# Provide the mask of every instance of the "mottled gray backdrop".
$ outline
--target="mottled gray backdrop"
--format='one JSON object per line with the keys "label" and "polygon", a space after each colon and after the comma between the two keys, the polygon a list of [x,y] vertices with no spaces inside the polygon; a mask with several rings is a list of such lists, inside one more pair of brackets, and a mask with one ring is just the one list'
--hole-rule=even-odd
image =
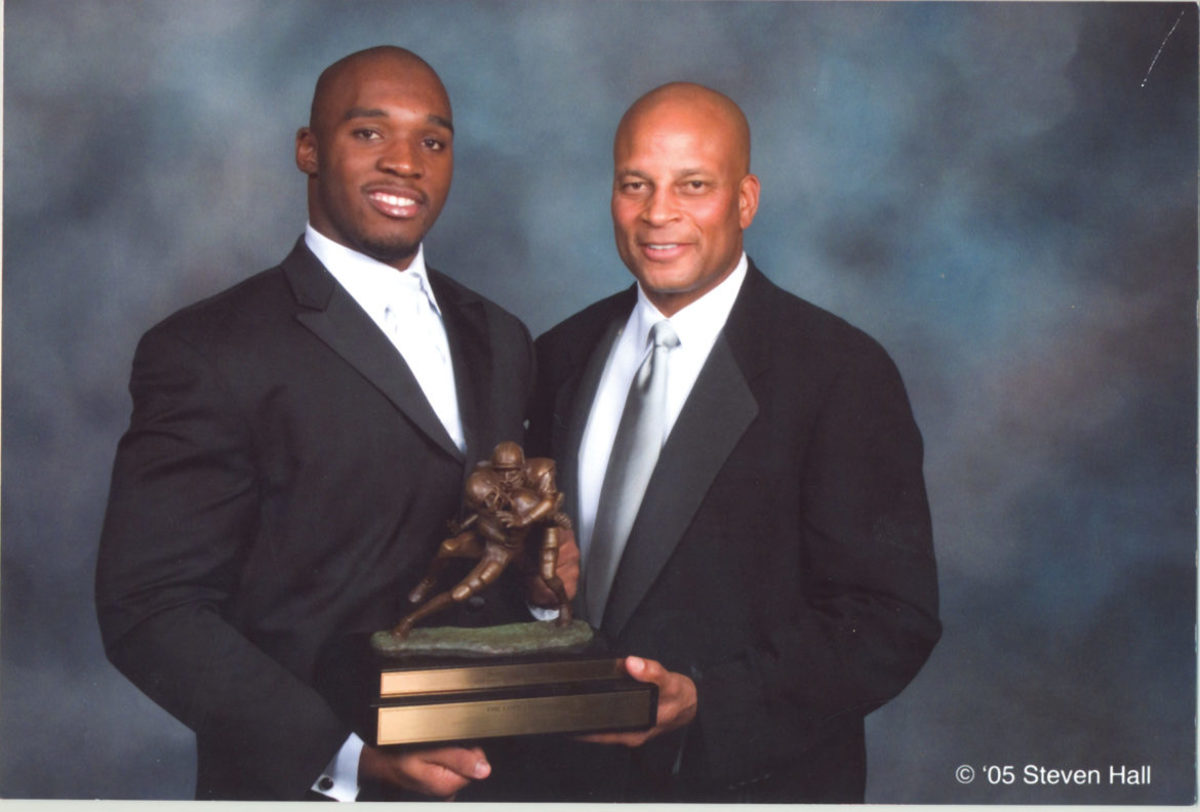
{"label": "mottled gray backdrop", "polygon": [[[944,638],[920,676],[898,699],[869,718],[869,801],[1191,803],[1195,793],[1197,7],[1192,4],[808,4],[785,2],[336,2],[7,0],[4,45],[2,644],[0,660],[0,795],[9,798],[189,798],[194,788],[192,735],[125,681],[103,658],[92,605],[92,576],[112,457],[130,410],[125,386],[136,338],[164,315],[281,259],[304,227],[303,184],[291,152],[319,69],[347,52],[386,41],[413,47],[441,73],[452,97],[457,130],[455,187],[427,246],[429,261],[515,311],[536,333],[630,281],[613,248],[608,211],[611,133],[623,109],[641,92],[673,78],[706,82],[738,99],[750,118],[763,196],[747,250],[773,280],[874,333],[898,361],[923,432],[943,596]],[[1103,770],[1101,787],[1026,784],[1025,765]],[[1108,786],[1110,766],[1151,766],[1149,786]],[[1013,784],[986,767],[1013,765]],[[977,771],[971,784],[955,778],[961,764]]]}

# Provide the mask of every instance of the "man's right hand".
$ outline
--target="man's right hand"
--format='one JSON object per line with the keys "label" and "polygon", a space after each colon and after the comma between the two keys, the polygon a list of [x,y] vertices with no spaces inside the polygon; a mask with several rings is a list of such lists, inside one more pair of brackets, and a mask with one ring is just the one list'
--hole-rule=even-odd
{"label": "man's right hand", "polygon": [[472,781],[485,778],[492,772],[482,748],[445,747],[391,752],[365,745],[360,756],[358,777],[360,785],[370,781],[388,784],[433,797],[448,799]]}

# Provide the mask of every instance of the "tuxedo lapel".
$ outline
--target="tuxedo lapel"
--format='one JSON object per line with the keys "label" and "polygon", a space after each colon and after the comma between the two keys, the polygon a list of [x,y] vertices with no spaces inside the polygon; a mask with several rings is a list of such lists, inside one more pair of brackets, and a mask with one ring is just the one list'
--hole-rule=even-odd
{"label": "tuxedo lapel", "polygon": [[682,537],[719,470],[759,409],[726,340],[719,337],[663,448],[647,488],[613,583],[602,626],[616,638]]}
{"label": "tuxedo lapel", "polygon": [[749,384],[763,370],[769,349],[765,345],[763,322],[769,318],[769,309],[762,300],[765,279],[751,266],[739,296],[661,452],[618,567],[601,627],[613,638],[618,636],[678,545],[724,463],[758,413],[758,404]]}
{"label": "tuxedo lapel", "polygon": [[380,329],[301,242],[284,262],[283,269],[302,308],[296,315],[297,320],[353,367],[381,392],[421,431],[455,459],[462,459],[462,455],[433,410],[408,365]]}
{"label": "tuxedo lapel", "polygon": [[488,416],[484,411],[493,388],[494,365],[487,332],[486,317],[482,301],[473,296],[438,272],[431,269],[429,273],[430,282],[442,313],[451,352],[460,415],[466,447],[467,472],[471,470],[474,462],[491,456],[492,448],[481,448],[489,428]]}

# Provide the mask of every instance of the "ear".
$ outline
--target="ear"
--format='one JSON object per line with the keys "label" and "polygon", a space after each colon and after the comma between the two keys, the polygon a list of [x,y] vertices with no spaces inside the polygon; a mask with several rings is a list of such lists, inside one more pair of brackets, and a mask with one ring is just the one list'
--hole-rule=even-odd
{"label": "ear", "polygon": [[742,230],[747,229],[753,221],[759,204],[760,186],[759,178],[752,174],[747,174],[742,180],[739,186],[739,222]]}
{"label": "ear", "polygon": [[296,133],[296,147],[295,158],[298,169],[308,176],[316,176],[318,168],[318,156],[316,134],[308,127],[302,127]]}

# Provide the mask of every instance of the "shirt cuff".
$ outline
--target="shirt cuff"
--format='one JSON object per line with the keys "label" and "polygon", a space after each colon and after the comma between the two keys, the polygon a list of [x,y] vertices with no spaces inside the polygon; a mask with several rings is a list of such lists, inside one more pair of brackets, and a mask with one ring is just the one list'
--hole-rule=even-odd
{"label": "shirt cuff", "polygon": [[556,620],[559,616],[559,608],[552,608],[542,607],[531,604],[527,604],[529,611],[536,620],[543,621]]}
{"label": "shirt cuff", "polygon": [[351,733],[340,749],[311,788],[315,792],[337,801],[355,801],[359,792],[358,775],[358,766],[364,742],[357,734]]}

